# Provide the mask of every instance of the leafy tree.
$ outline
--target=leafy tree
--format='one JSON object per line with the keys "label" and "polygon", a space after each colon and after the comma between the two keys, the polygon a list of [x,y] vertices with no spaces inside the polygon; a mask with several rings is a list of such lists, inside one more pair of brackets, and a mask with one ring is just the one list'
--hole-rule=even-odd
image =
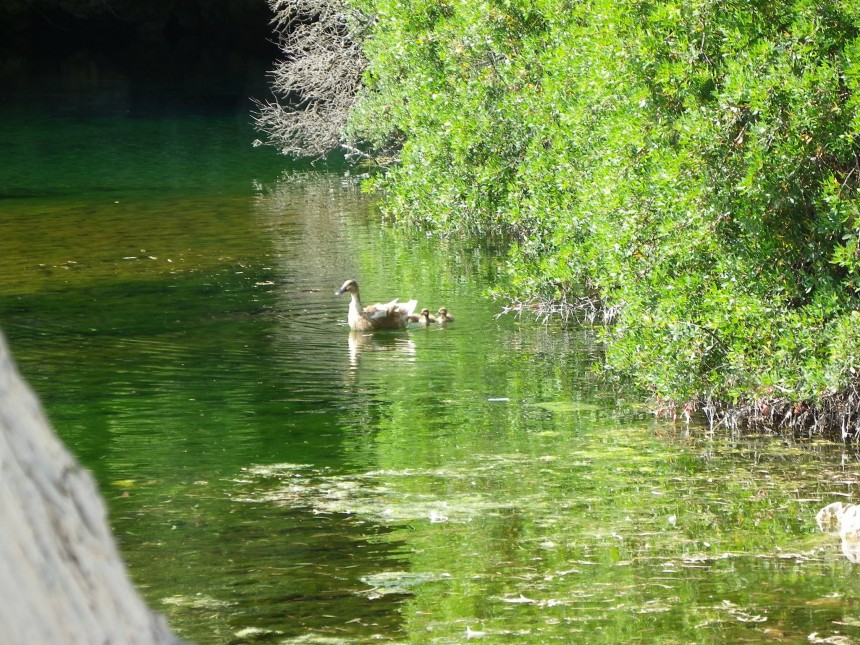
{"label": "leafy tree", "polygon": [[384,208],[395,217],[447,232],[505,233],[511,241],[506,278],[497,294],[538,311],[579,311],[613,321],[602,333],[607,345],[607,374],[630,378],[674,413],[702,408],[723,421],[841,428],[845,437],[860,428],[857,391],[860,348],[857,331],[860,282],[860,218],[858,214],[858,84],[860,80],[860,7],[846,0],[611,0],[348,0],[351,9],[368,18],[369,32],[361,36],[368,67],[341,136],[373,148],[400,150],[398,164],[375,176],[371,185],[384,196]]}

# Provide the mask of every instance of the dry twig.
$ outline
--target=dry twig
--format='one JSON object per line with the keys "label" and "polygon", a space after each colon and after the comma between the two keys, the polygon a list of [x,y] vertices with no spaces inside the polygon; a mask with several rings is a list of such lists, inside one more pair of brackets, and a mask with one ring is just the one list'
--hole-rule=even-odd
{"label": "dry twig", "polygon": [[344,127],[351,109],[356,103],[367,61],[362,54],[360,44],[368,23],[361,16],[347,13],[344,4],[336,0],[268,0],[275,14],[273,24],[284,57],[272,72],[272,89],[275,99],[267,102],[257,101],[258,112],[255,116],[255,124],[267,137],[267,143],[276,147],[284,154],[296,157],[321,157],[340,147],[353,157],[366,156],[359,148],[342,140]]}

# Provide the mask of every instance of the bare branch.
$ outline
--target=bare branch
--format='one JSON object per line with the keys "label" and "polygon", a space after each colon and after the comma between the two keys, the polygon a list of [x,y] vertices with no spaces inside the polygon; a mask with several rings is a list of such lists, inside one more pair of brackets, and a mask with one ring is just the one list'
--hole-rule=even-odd
{"label": "bare branch", "polygon": [[254,116],[256,127],[267,136],[267,143],[276,147],[284,154],[296,157],[320,157],[337,148],[345,149],[348,155],[368,156],[353,143],[344,141],[343,131],[351,109],[356,103],[367,61],[362,54],[360,45],[368,24],[361,16],[348,13],[345,4],[338,0],[268,0],[274,14],[273,24],[284,57],[272,72],[271,87],[276,100],[267,102],[257,101],[258,112]]}

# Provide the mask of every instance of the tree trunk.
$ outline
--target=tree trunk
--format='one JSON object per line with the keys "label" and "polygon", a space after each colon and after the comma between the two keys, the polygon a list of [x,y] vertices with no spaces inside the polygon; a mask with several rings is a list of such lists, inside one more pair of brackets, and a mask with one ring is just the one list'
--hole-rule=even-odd
{"label": "tree trunk", "polygon": [[179,643],[162,618],[147,608],[130,581],[106,521],[106,509],[90,474],[81,468],[53,433],[37,399],[23,381],[11,357],[4,339],[0,334],[0,524],[0,642],[8,645],[75,644],[87,645],[100,644],[133,645]]}

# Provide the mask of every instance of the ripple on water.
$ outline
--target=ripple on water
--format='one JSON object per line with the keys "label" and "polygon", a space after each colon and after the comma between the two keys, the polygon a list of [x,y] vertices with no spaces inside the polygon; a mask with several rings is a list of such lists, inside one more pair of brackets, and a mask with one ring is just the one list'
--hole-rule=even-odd
{"label": "ripple on water", "polygon": [[[131,138],[111,151],[90,140],[100,122],[61,124],[65,137],[82,137],[72,157],[61,146],[23,167],[16,200],[0,200],[0,312],[22,370],[38,390],[60,434],[98,478],[111,508],[111,521],[136,582],[152,604],[162,607],[182,635],[198,643],[259,640],[297,642],[364,642],[374,639],[458,642],[474,636],[488,641],[693,642],[757,641],[778,634],[788,642],[860,636],[851,614],[860,597],[837,541],[817,533],[813,515],[836,494],[852,500],[860,475],[851,448],[719,435],[646,421],[623,400],[630,394],[610,389],[591,370],[601,355],[589,331],[503,316],[485,294],[498,265],[491,248],[429,238],[421,232],[381,226],[373,202],[340,174],[287,174],[272,182],[284,162],[263,169],[236,148],[241,137],[222,138],[201,156],[199,145],[220,135],[222,124],[170,121],[171,155],[147,153],[164,123],[112,123],[112,136]],[[412,297],[432,310],[447,306],[456,322],[392,334],[354,337],[345,326],[348,301],[333,294],[347,277],[359,280],[366,303]],[[15,139],[50,142],[54,128]]]}

